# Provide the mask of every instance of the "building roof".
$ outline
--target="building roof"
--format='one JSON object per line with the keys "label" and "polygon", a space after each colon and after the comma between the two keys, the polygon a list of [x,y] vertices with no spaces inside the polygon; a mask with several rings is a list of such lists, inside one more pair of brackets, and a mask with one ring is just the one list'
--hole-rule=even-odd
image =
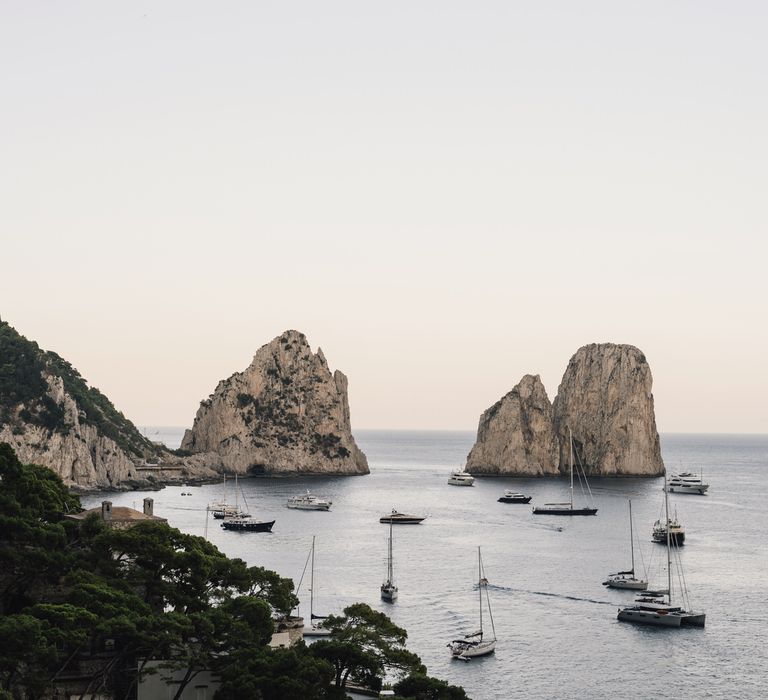
{"label": "building roof", "polygon": [[[167,522],[168,519],[153,515],[148,515],[140,511],[127,507],[116,506],[112,508],[112,514],[110,520],[113,522],[127,522],[152,521]],[[81,521],[93,513],[101,517],[102,513],[102,505],[97,507],[86,510],[76,514],[69,514],[64,517],[68,519]]]}

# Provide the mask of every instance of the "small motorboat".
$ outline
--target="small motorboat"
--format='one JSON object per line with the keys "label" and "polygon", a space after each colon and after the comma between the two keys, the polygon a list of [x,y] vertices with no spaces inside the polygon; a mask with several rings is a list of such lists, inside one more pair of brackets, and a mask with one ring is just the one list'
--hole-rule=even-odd
{"label": "small motorboat", "polygon": [[506,490],[503,496],[497,499],[498,502],[507,503],[519,503],[526,504],[530,502],[532,497],[516,492],[510,490]]}
{"label": "small motorboat", "polygon": [[417,516],[400,513],[393,509],[390,514],[380,517],[380,523],[387,524],[417,524],[422,522],[426,516]]}

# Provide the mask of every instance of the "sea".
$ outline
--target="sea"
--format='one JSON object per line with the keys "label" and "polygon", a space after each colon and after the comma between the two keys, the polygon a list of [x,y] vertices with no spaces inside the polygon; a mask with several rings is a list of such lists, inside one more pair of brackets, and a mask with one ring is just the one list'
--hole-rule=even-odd
{"label": "sea", "polygon": [[[666,587],[666,549],[650,541],[653,522],[663,514],[662,478],[589,479],[597,515],[591,518],[532,515],[532,505],[568,500],[568,479],[477,478],[472,488],[448,486],[448,475],[462,465],[475,439],[474,431],[356,431],[357,443],[368,456],[371,475],[355,477],[252,478],[239,481],[253,517],[276,521],[272,533],[235,533],[221,529],[218,521],[206,520],[206,503],[222,498],[222,485],[169,486],[159,491],[89,494],[83,502],[90,507],[105,499],[140,509],[144,496],[155,498],[155,512],[184,532],[208,537],[224,554],[275,570],[300,585],[301,613],[309,618],[309,572],[305,569],[313,535],[316,539],[314,601],[315,614],[340,614],[344,607],[360,600],[385,613],[408,632],[408,648],[419,654],[431,674],[463,687],[474,700],[521,698],[768,698],[768,524],[766,500],[768,485],[768,436],[662,434],[662,452],[668,471],[701,471],[710,488],[707,496],[670,494],[670,507],[686,530],[686,542],[679,555],[692,608],[706,611],[706,628],[667,629],[639,627],[617,621],[617,608],[632,601],[634,593],[603,587],[607,574],[630,567],[629,498],[632,502],[637,572],[647,569],[651,587]],[[466,663],[451,659],[447,643],[479,627],[477,548],[482,552],[497,643],[495,654]],[[393,509],[426,517],[421,524],[394,527],[394,574],[400,597],[393,605],[380,601],[379,588],[385,577],[388,529],[378,519]],[[334,501],[329,513],[288,510],[286,500],[307,490]],[[184,429],[146,426],[143,431],[151,438],[177,448]],[[531,505],[502,504],[497,501],[506,488],[531,495]],[[577,487],[575,501],[583,500]]]}

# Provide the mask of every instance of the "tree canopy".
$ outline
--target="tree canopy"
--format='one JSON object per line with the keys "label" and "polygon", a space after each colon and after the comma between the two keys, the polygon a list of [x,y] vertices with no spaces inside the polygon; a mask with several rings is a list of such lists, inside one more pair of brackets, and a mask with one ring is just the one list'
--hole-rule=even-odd
{"label": "tree canopy", "polygon": [[[70,493],[56,474],[44,467],[21,464],[8,444],[0,446],[0,698],[21,697],[30,700],[47,695],[60,677],[75,667],[88,678],[87,693],[99,693],[122,700],[134,697],[138,675],[148,671],[147,660],[163,660],[159,672],[183,671],[176,698],[203,669],[222,677],[216,700],[281,700],[302,699],[335,700],[343,697],[348,679],[376,688],[384,677],[401,678],[402,698],[461,700],[466,696],[436,679],[429,679],[419,657],[405,648],[407,633],[383,614],[360,602],[345,608],[343,615],[326,619],[334,635],[307,647],[302,641],[289,649],[272,650],[267,646],[274,629],[273,615],[287,613],[298,604],[291,581],[270,570],[226,557],[212,543],[157,522],[141,522],[126,530],[108,528],[95,514],[78,523],[65,519],[63,514],[81,511],[79,497]],[[77,666],[80,659],[104,659],[103,663]]]}

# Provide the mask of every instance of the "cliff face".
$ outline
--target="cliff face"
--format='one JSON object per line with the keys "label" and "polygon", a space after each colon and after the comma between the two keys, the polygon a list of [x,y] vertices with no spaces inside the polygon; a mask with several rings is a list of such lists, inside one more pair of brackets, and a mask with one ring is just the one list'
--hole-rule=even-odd
{"label": "cliff face", "polygon": [[553,405],[554,424],[560,446],[559,464],[561,472],[568,472],[568,428],[572,431],[575,449],[588,474],[615,476],[633,475],[658,476],[665,472],[660,450],[660,443],[655,421],[651,371],[643,353],[634,346],[605,343],[588,345],[579,349],[569,362]]}
{"label": "cliff face", "polygon": [[537,476],[557,474],[558,445],[553,426],[552,407],[539,376],[525,375],[517,385],[499,401],[484,412],[480,418],[476,442],[468,456],[466,470],[473,474]]}
{"label": "cliff face", "polygon": [[313,354],[304,334],[290,330],[259,349],[247,369],[220,382],[212,395],[201,403],[192,428],[185,433],[181,448],[193,453],[187,465],[254,474],[332,473],[343,474],[368,474],[367,459],[357,446],[351,432],[346,376],[338,371],[332,374],[321,350]]}
{"label": "cliff face", "polygon": [[22,462],[39,464],[48,467],[60,475],[66,484],[86,489],[113,488],[141,479],[135,466],[159,451],[97,389],[90,387],[70,364],[54,353],[45,351],[19,334],[5,322],[0,321],[0,441],[11,445]]}

